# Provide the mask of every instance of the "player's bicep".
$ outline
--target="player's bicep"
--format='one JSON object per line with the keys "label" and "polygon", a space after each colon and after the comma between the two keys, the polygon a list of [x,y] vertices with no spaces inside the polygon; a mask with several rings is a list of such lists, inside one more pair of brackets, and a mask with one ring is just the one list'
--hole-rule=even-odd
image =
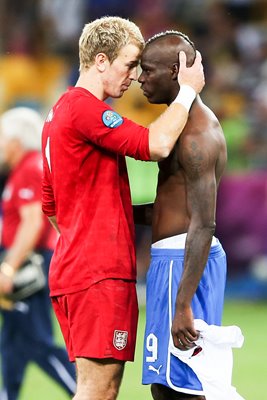
{"label": "player's bicep", "polygon": [[187,198],[187,205],[189,213],[192,218],[199,220],[203,224],[210,224],[214,223],[216,202],[216,192],[215,161],[213,155],[210,154],[209,149],[200,142],[193,139],[187,141],[186,145],[184,145],[180,155],[180,162],[184,170],[185,174]]}
{"label": "player's bicep", "polygon": [[206,172],[194,179],[193,180],[191,176],[186,178],[187,193],[187,207],[191,216],[192,220],[199,221],[203,225],[210,226],[214,224],[215,217],[216,199],[216,182],[215,177],[213,173]]}

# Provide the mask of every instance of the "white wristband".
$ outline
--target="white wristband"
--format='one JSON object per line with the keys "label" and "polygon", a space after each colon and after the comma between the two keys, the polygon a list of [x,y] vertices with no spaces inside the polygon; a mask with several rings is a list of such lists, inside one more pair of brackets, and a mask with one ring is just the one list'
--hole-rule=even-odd
{"label": "white wristband", "polygon": [[180,89],[177,96],[171,104],[176,103],[178,103],[184,106],[188,112],[190,112],[189,111],[194,100],[195,100],[196,94],[195,90],[190,86],[185,84],[180,86]]}

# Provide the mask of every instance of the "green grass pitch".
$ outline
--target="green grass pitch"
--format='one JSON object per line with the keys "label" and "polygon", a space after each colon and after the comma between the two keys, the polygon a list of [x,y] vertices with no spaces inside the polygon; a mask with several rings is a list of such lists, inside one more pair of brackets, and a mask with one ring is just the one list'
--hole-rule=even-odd
{"label": "green grass pitch", "polygon": [[[226,301],[223,322],[224,325],[239,325],[245,337],[243,348],[234,350],[233,384],[241,395],[247,400],[263,399],[266,398],[266,351],[265,344],[267,328],[267,303],[258,303]],[[124,377],[118,400],[151,400],[149,387],[141,385],[142,345],[145,316],[145,309],[141,306],[140,313],[137,347],[136,352],[136,359],[134,363],[128,363],[125,370]],[[67,400],[68,396],[48,377],[34,365],[29,365],[26,373],[25,380],[19,400],[47,400],[47,398],[54,400]],[[59,343],[63,343],[61,334],[55,321],[56,336]]]}

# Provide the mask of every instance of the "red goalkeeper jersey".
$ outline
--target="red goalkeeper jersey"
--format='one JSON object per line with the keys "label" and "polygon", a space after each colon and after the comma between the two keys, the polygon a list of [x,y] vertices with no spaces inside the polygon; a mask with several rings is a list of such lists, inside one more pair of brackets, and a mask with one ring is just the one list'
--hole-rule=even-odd
{"label": "red goalkeeper jersey", "polygon": [[59,100],[50,112],[44,126],[42,138],[43,168],[43,212],[49,216],[55,216],[60,230],[60,235],[50,267],[50,286],[51,296],[69,293],[85,289],[93,283],[106,278],[136,279],[136,264],[134,240],[134,228],[130,192],[125,159],[125,155],[142,160],[150,160],[149,152],[148,129],[138,125],[114,112],[106,103],[98,99],[84,88],[70,88]]}
{"label": "red goalkeeper jersey", "polygon": [[[10,248],[13,244],[17,230],[21,221],[20,211],[23,206],[37,202],[41,202],[42,161],[41,155],[39,151],[29,151],[10,173],[4,188],[2,196],[3,222],[2,220],[2,234],[1,245],[6,248]],[[53,250],[56,244],[57,238],[57,234],[45,216],[44,217],[44,222],[39,239],[36,245],[36,250],[41,249],[46,249]]]}

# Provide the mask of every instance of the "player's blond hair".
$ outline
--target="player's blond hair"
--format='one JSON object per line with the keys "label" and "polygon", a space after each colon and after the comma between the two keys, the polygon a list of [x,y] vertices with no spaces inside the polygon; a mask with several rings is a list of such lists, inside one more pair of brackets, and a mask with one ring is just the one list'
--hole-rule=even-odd
{"label": "player's blond hair", "polygon": [[25,150],[41,150],[41,136],[43,124],[43,120],[40,114],[36,111],[30,108],[26,107],[15,107],[4,112],[0,117],[0,131],[3,136],[10,140],[14,139],[18,139],[21,144]]}
{"label": "player's blond hair", "polygon": [[108,58],[111,64],[116,58],[121,48],[128,44],[134,44],[143,51],[144,45],[144,40],[140,30],[134,22],[120,17],[113,17],[105,16],[85,25],[79,40],[80,71],[88,69],[93,65],[95,57],[98,53],[104,53]]}

